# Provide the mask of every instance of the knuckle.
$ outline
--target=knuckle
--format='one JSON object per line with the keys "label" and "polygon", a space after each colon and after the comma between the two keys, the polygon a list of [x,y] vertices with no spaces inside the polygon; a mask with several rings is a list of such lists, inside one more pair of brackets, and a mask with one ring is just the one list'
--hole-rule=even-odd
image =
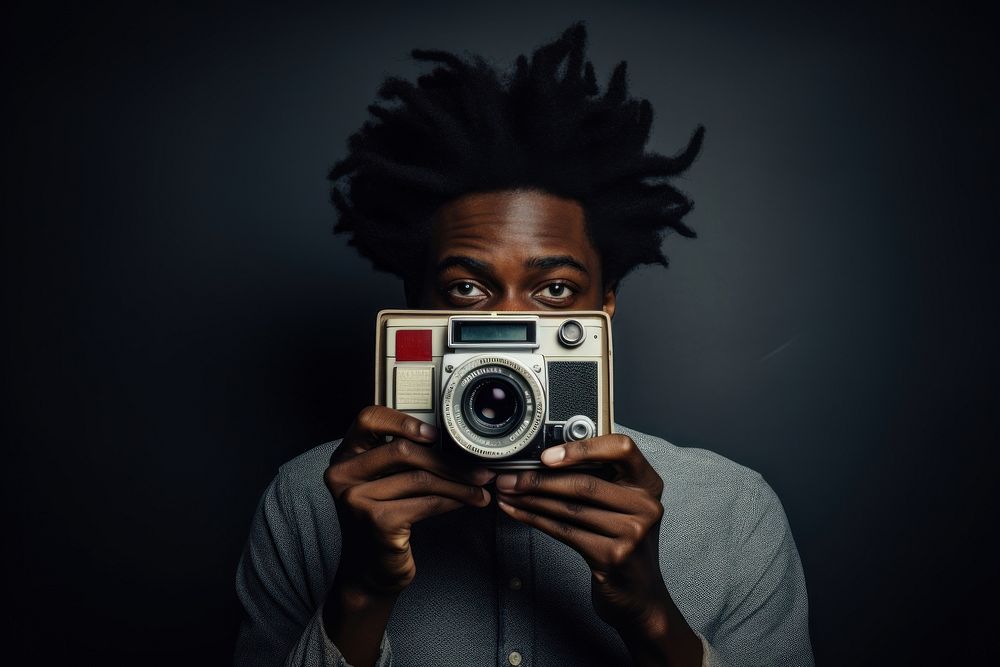
{"label": "knuckle", "polygon": [[537,489],[540,484],[541,478],[538,472],[531,472],[525,473],[519,476],[515,486],[520,491]]}
{"label": "knuckle", "polygon": [[537,510],[540,506],[540,502],[538,498],[534,496],[527,495],[525,496],[518,496],[515,502],[515,506],[522,511],[533,510]]}
{"label": "knuckle", "polygon": [[409,476],[411,481],[415,486],[422,487],[426,487],[430,485],[432,480],[432,476],[428,471],[420,469],[410,471]]}
{"label": "knuckle", "polygon": [[605,568],[610,569],[615,565],[616,549],[616,545],[612,544],[603,550],[602,563]]}
{"label": "knuckle", "polygon": [[397,457],[403,459],[410,459],[414,454],[414,447],[412,443],[406,440],[396,440],[393,444],[395,452],[394,452]]}
{"label": "knuckle", "polygon": [[639,505],[639,510],[643,516],[650,517],[653,522],[657,521],[662,517],[664,509],[661,503],[657,499],[647,497],[642,499]]}
{"label": "knuckle", "polygon": [[654,523],[659,522],[662,518],[664,514],[665,510],[662,504],[658,501],[653,501],[650,513]]}
{"label": "knuckle", "polygon": [[421,438],[420,429],[421,421],[411,417],[407,417],[403,422],[401,430],[406,433],[412,438]]}
{"label": "knuckle", "polygon": [[342,501],[345,493],[350,490],[347,480],[343,479],[340,475],[335,472],[328,470],[325,475],[325,484],[331,495],[335,500]]}
{"label": "knuckle", "polygon": [[637,540],[641,539],[646,533],[647,527],[643,521],[633,518],[626,522],[627,529],[631,538]]}
{"label": "knuckle", "polygon": [[339,489],[340,484],[340,480],[337,468],[332,465],[328,467],[324,473],[324,480],[325,484],[330,491],[334,493]]}
{"label": "knuckle", "polygon": [[632,439],[629,436],[618,434],[616,445],[620,454],[624,456],[632,456],[637,450],[636,446]]}
{"label": "knuckle", "polygon": [[360,499],[359,496],[359,492],[356,487],[349,487],[340,494],[339,501],[349,507],[356,507],[359,503]]}
{"label": "knuckle", "polygon": [[587,458],[592,448],[591,441],[588,439],[575,442],[575,452],[576,458],[585,459]]}
{"label": "knuckle", "polygon": [[664,488],[664,484],[662,479],[659,474],[654,471],[656,470],[650,470],[649,473],[648,482],[642,486],[646,487],[651,497],[658,502],[662,495]]}
{"label": "knuckle", "polygon": [[573,486],[577,494],[586,497],[592,497],[596,494],[597,488],[597,478],[591,475],[580,475],[574,479]]}
{"label": "knuckle", "polygon": [[565,536],[571,536],[576,532],[576,528],[571,524],[564,522],[559,522],[558,527],[559,531]]}
{"label": "knuckle", "polygon": [[567,501],[565,504],[566,510],[573,514],[580,514],[583,509],[583,505],[579,503],[572,501]]}
{"label": "knuckle", "polygon": [[378,420],[379,411],[379,406],[370,405],[363,408],[358,414],[356,420],[359,426],[367,430],[374,427]]}
{"label": "knuckle", "polygon": [[608,556],[609,558],[609,565],[616,567],[624,564],[632,552],[632,545],[623,541],[615,541],[615,543],[610,547]]}

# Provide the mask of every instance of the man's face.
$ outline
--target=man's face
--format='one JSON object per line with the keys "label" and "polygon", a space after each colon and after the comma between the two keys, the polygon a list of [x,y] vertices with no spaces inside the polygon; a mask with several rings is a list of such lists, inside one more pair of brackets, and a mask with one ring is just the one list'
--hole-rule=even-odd
{"label": "man's face", "polygon": [[577,310],[603,310],[613,316],[615,305],[615,291],[604,289],[600,258],[586,234],[584,212],[578,202],[538,191],[511,190],[507,191],[465,195],[441,207],[434,222],[428,260],[416,307],[423,309],[461,309],[494,311],[570,309]]}

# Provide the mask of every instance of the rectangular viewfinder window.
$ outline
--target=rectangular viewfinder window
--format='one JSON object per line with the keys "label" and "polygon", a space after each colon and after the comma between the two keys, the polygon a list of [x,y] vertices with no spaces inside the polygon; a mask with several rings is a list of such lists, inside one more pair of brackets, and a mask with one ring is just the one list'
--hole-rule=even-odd
{"label": "rectangular viewfinder window", "polygon": [[472,321],[455,321],[454,326],[454,343],[535,343],[535,323],[522,321],[505,322],[493,321],[476,322]]}

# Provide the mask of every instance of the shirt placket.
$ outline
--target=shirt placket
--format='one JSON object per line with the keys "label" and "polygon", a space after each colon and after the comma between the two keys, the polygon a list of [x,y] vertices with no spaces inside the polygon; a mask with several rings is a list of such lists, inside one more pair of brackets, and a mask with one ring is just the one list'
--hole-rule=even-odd
{"label": "shirt placket", "polygon": [[535,584],[532,557],[531,528],[510,518],[502,511],[498,510],[496,529],[497,577],[499,630],[497,652],[497,665],[503,667],[518,667],[534,665],[534,608],[533,601]]}

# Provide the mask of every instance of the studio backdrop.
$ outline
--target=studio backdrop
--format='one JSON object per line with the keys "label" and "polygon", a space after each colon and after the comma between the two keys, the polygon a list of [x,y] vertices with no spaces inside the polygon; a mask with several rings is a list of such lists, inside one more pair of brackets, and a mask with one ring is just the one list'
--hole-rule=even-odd
{"label": "studio backdrop", "polygon": [[24,10],[3,21],[7,55],[3,235],[6,507],[12,514],[9,622],[20,664],[226,664],[240,617],[232,582],[258,497],[283,461],[341,435],[358,409],[372,400],[374,314],[381,308],[404,306],[402,284],[372,268],[337,236],[325,178],[387,75],[413,77],[426,70],[408,57],[413,47],[476,52],[503,67],[580,19],[588,24],[589,54],[602,86],[619,60],[627,60],[631,95],[650,100],[655,111],[650,150],[673,155],[699,123],[707,127],[703,152],[678,185],[696,204],[687,221],[699,238],[666,237],[669,268],[643,268],[624,280],[614,321],[616,421],[683,446],[707,448],[760,472],[781,498],[800,552],[809,590],[812,637],[818,664],[890,664],[983,654],[986,549],[987,444],[996,442],[997,307],[991,288],[997,237],[994,60],[981,15],[952,5],[924,8],[630,2],[366,3],[303,6],[187,3]]}

